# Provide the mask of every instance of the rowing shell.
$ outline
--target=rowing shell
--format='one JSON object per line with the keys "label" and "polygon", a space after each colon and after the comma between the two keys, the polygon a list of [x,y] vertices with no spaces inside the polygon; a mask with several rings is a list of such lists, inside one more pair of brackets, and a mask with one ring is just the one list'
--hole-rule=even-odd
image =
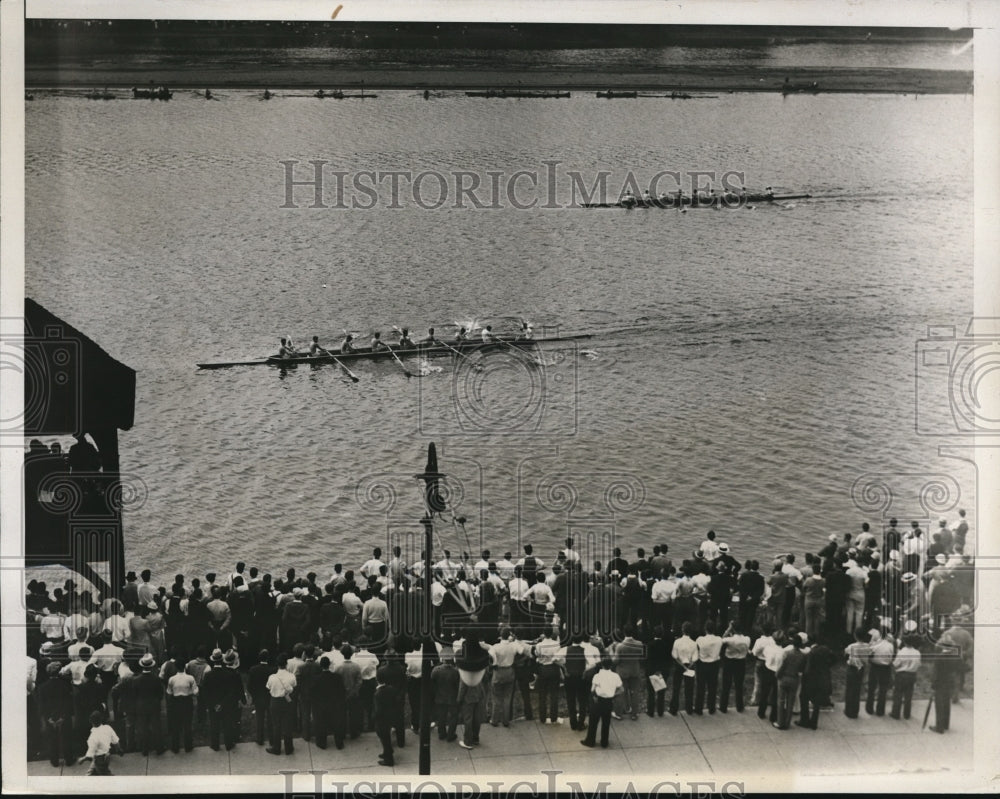
{"label": "rowing shell", "polygon": [[540,339],[524,339],[518,340],[511,336],[498,336],[499,343],[485,344],[473,341],[444,345],[419,345],[407,348],[391,347],[375,352],[368,348],[354,350],[350,353],[312,356],[305,355],[291,358],[272,357],[255,360],[196,364],[201,369],[215,369],[239,366],[261,366],[266,365],[283,367],[296,366],[300,364],[313,364],[334,363],[335,359],[341,361],[353,361],[391,359],[393,355],[397,357],[416,356],[424,357],[436,355],[453,355],[456,350],[463,353],[476,352],[487,352],[511,348],[530,349],[542,343],[565,342],[592,338],[592,334],[576,334]]}
{"label": "rowing shell", "polygon": [[[748,194],[743,197],[736,195],[725,197],[717,195],[710,197],[700,197],[695,207],[711,207],[719,205],[734,207],[738,207],[749,202],[777,202],[811,198],[809,193],[781,195]],[[679,198],[675,195],[647,201],[637,198],[630,201],[625,200],[612,203],[583,203],[581,207],[588,208],[676,208]],[[687,207],[692,206],[694,200],[689,196],[683,196],[681,200],[681,205]]]}

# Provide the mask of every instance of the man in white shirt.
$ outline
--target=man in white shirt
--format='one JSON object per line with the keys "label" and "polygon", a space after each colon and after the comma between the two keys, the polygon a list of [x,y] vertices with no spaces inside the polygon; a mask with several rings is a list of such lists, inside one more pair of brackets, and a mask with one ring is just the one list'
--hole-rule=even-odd
{"label": "man in white shirt", "polygon": [[660,626],[665,630],[671,630],[672,612],[672,601],[679,585],[675,579],[661,576],[651,585],[650,594],[652,606],[653,626]]}
{"label": "man in white shirt", "polygon": [[489,653],[494,670],[491,684],[493,696],[493,707],[491,721],[493,727],[501,723],[508,728],[511,720],[514,686],[516,677],[513,666],[517,655],[530,655],[530,647],[525,643],[516,639],[511,627],[504,627],[500,632],[501,640],[489,647]]}
{"label": "man in white shirt", "polygon": [[388,629],[388,603],[379,595],[372,595],[363,605],[361,621],[363,633],[375,644],[380,645],[384,642]]}
{"label": "man in white shirt", "polygon": [[705,625],[705,633],[695,641],[698,650],[696,702],[695,714],[702,715],[707,692],[707,703],[710,716],[715,713],[719,671],[721,663],[722,638],[716,635],[714,624],[709,620]]}
{"label": "man in white shirt", "polygon": [[110,631],[105,631],[103,638],[103,645],[93,652],[92,661],[100,669],[102,676],[102,682],[106,692],[110,692],[116,678],[118,667],[122,660],[125,652],[123,648],[117,646],[113,643]]}
{"label": "man in white shirt", "polygon": [[722,689],[719,701],[719,710],[723,713],[727,712],[729,696],[731,686],[735,688],[735,704],[737,712],[742,713],[744,709],[744,687],[746,662],[750,647],[750,638],[741,631],[734,621],[729,626],[722,638],[722,666],[723,672]]}
{"label": "man in white shirt", "polygon": [[401,556],[401,546],[393,546],[393,555],[388,564],[388,574],[392,581],[397,581],[402,579],[406,572],[407,565],[405,561]]}
{"label": "man in white shirt", "polygon": [[68,641],[76,640],[85,642],[89,634],[89,618],[81,613],[77,612],[72,614],[65,618],[63,634],[64,639]]}
{"label": "man in white shirt", "polygon": [[497,572],[505,582],[510,580],[514,575],[515,569],[515,565],[511,560],[511,552],[506,552],[503,558],[496,562]]}
{"label": "man in white shirt", "polygon": [[166,690],[166,700],[168,708],[168,726],[171,737],[171,748],[175,754],[179,751],[181,737],[183,737],[185,751],[190,752],[193,748],[193,730],[194,702],[199,690],[197,682],[193,676],[185,671],[179,671],[168,679]]}
{"label": "man in white shirt", "polygon": [[359,693],[366,732],[374,730],[374,696],[377,685],[377,671],[379,663],[377,656],[368,650],[366,641],[362,638],[358,643],[352,659],[361,669],[361,683]]}
{"label": "man in white shirt", "polygon": [[324,657],[329,660],[329,671],[333,672],[339,664],[344,663],[344,658],[341,651],[342,645],[338,646],[334,645],[329,652],[322,653],[320,657],[317,661],[318,663]]}
{"label": "man in white shirt", "polygon": [[382,549],[376,546],[373,551],[373,556],[362,565],[359,570],[360,575],[366,578],[379,575],[379,570],[384,564],[381,559]]}
{"label": "man in white shirt", "polygon": [[282,753],[281,746],[284,741],[286,754],[293,754],[293,714],[292,710],[293,694],[297,684],[294,675],[287,669],[288,661],[286,655],[279,655],[277,662],[277,670],[267,678],[266,688],[270,696],[270,709],[271,725],[270,746],[266,751],[277,756]]}
{"label": "man in white shirt", "polygon": [[420,722],[420,712],[421,684],[424,661],[422,647],[406,652],[404,659],[406,674],[406,684],[407,694],[410,706],[411,728],[414,732],[419,732]]}
{"label": "man in white shirt", "polygon": [[238,576],[243,578],[245,584],[247,580],[245,573],[244,575],[245,565],[243,561],[236,562],[235,571],[228,576],[227,585],[231,592],[234,588],[234,579]]}
{"label": "man in white shirt", "polygon": [[537,669],[536,689],[538,696],[538,710],[540,722],[544,724],[550,718],[552,724],[561,724],[561,720],[558,715],[559,697],[559,690],[562,662],[561,649],[558,643],[551,635],[551,631],[546,631],[542,639],[534,647]]}
{"label": "man in white shirt", "polygon": [[43,616],[40,623],[40,629],[46,641],[57,643],[64,641],[66,617],[61,613],[56,611]]}
{"label": "man in white shirt", "polygon": [[566,546],[561,552],[566,562],[569,563],[580,561],[580,554],[573,549],[573,539],[569,536],[565,541]]}
{"label": "man in white shirt", "polygon": [[[761,652],[763,659],[763,668],[761,672],[761,681],[758,698],[758,717],[764,719],[770,705],[770,719],[772,724],[776,723],[778,718],[777,673],[785,656],[784,641],[784,633],[779,630],[774,632],[770,642],[762,647]],[[754,645],[754,653],[758,651],[757,643]]]}
{"label": "man in white shirt", "polygon": [[111,633],[111,641],[126,642],[131,638],[131,631],[127,615],[123,605],[119,604],[117,613],[108,616],[104,623],[103,631]]}
{"label": "man in white shirt", "polygon": [[716,539],[715,531],[711,530],[707,533],[706,540],[701,543],[699,550],[706,561],[710,563],[717,559],[720,555],[720,551],[715,539]]}
{"label": "man in white shirt", "polygon": [[507,584],[509,594],[510,606],[510,624],[517,634],[522,635],[529,618],[527,603],[529,599],[529,584],[522,576],[521,566],[514,566],[514,575]]}
{"label": "man in white shirt", "polygon": [[606,656],[602,658],[600,670],[594,675],[591,685],[591,691],[594,697],[594,704],[589,723],[587,735],[581,742],[585,746],[593,748],[596,744],[596,732],[599,721],[601,726],[601,748],[608,748],[612,708],[615,695],[624,690],[621,678],[613,669],[613,662],[611,656]]}
{"label": "man in white shirt", "polygon": [[137,593],[138,603],[140,607],[146,606],[157,598],[158,594],[156,586],[151,583],[151,573],[149,569],[144,569],[140,575],[141,580],[137,586]]}
{"label": "man in white shirt", "polygon": [[527,597],[530,602],[530,618],[529,625],[533,631],[533,635],[541,634],[545,625],[546,613],[553,611],[555,598],[545,579],[545,575],[539,571],[536,576],[536,583],[527,590]]}
{"label": "man in white shirt", "polygon": [[489,570],[490,552],[487,548],[481,551],[481,557],[473,566],[475,575],[479,575],[482,570]]}
{"label": "man in white shirt", "polygon": [[693,668],[698,659],[698,649],[696,643],[691,637],[692,626],[691,622],[684,622],[681,629],[682,635],[673,644],[671,655],[674,661],[673,689],[669,709],[671,715],[676,716],[679,709],[680,695],[682,684],[684,689],[685,709],[688,715],[692,715],[695,685]]}
{"label": "man in white shirt", "polygon": [[80,651],[85,648],[89,648],[87,642],[89,634],[89,626],[82,626],[77,629],[73,637],[74,642],[67,647],[67,656],[70,661],[74,661],[79,660]]}
{"label": "man in white shirt", "polygon": [[113,728],[104,722],[102,711],[95,710],[90,715],[91,730],[87,740],[87,751],[78,762],[89,760],[93,762],[87,773],[88,776],[110,776],[109,759],[113,749],[119,745],[119,739]]}

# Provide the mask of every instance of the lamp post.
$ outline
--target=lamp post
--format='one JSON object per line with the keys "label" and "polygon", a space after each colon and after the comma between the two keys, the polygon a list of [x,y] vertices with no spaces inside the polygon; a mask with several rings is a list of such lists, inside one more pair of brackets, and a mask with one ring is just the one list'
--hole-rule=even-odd
{"label": "lamp post", "polygon": [[427,464],[424,473],[414,476],[424,481],[425,514],[421,521],[425,531],[424,555],[423,636],[423,650],[421,680],[419,754],[419,775],[429,775],[431,758],[431,670],[430,666],[436,654],[433,638],[433,615],[430,585],[432,572],[433,514],[441,512],[446,508],[438,490],[438,482],[444,475],[438,472],[435,443],[431,442],[428,446]]}

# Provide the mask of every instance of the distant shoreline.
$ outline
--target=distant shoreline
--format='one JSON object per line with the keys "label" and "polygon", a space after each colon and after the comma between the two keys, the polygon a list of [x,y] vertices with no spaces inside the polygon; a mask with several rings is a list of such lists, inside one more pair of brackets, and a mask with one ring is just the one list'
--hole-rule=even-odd
{"label": "distant shoreline", "polygon": [[439,90],[524,89],[594,91],[611,89],[618,90],[705,92],[782,92],[786,81],[810,95],[813,82],[817,93],[972,94],[972,71],[898,68],[753,68],[730,66],[651,70],[647,72],[548,68],[536,71],[429,68],[332,69],[303,64],[263,65],[218,64],[206,65],[152,65],[140,67],[112,68],[83,65],[45,67],[28,64],[24,81],[27,89],[56,88],[145,88],[151,83],[179,89],[294,89]]}

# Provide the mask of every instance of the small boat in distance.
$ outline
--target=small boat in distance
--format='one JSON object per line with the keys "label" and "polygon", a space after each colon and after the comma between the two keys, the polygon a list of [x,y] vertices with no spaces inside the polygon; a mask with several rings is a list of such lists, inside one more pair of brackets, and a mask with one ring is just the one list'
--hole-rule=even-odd
{"label": "small boat in distance", "polygon": [[818,82],[804,83],[799,84],[791,83],[789,78],[786,77],[782,89],[782,94],[785,95],[796,93],[804,93],[819,94],[819,89]]}
{"label": "small boat in distance", "polygon": [[136,87],[132,87],[132,95],[133,99],[140,99],[161,100],[166,101],[171,99],[173,92],[163,85],[159,87],[151,87],[148,89],[139,89]]}
{"label": "small boat in distance", "polygon": [[117,96],[110,92],[105,88],[103,92],[95,89],[85,95],[87,99],[94,100],[115,100]]}
{"label": "small boat in distance", "polygon": [[363,88],[360,93],[354,94],[350,93],[346,93],[341,90],[335,90],[331,92],[320,89],[313,96],[319,99],[373,99],[378,97],[378,94],[366,93]]}
{"label": "small boat in distance", "polygon": [[675,192],[655,197],[643,198],[627,195],[617,202],[606,202],[582,203],[581,208],[681,208],[742,207],[750,203],[779,203],[786,201],[811,198],[810,194],[805,193],[777,195],[772,192],[737,193],[731,192],[710,195],[700,194],[696,200],[690,195]]}
{"label": "small boat in distance", "polygon": [[638,91],[613,91],[609,90],[602,92],[600,91],[596,93],[597,98],[616,99],[633,99],[638,97]]}
{"label": "small boat in distance", "polygon": [[530,91],[524,90],[511,90],[503,89],[497,90],[492,89],[481,91],[465,91],[466,96],[471,97],[494,98],[504,99],[511,98],[568,98],[572,95],[569,91],[563,92]]}

